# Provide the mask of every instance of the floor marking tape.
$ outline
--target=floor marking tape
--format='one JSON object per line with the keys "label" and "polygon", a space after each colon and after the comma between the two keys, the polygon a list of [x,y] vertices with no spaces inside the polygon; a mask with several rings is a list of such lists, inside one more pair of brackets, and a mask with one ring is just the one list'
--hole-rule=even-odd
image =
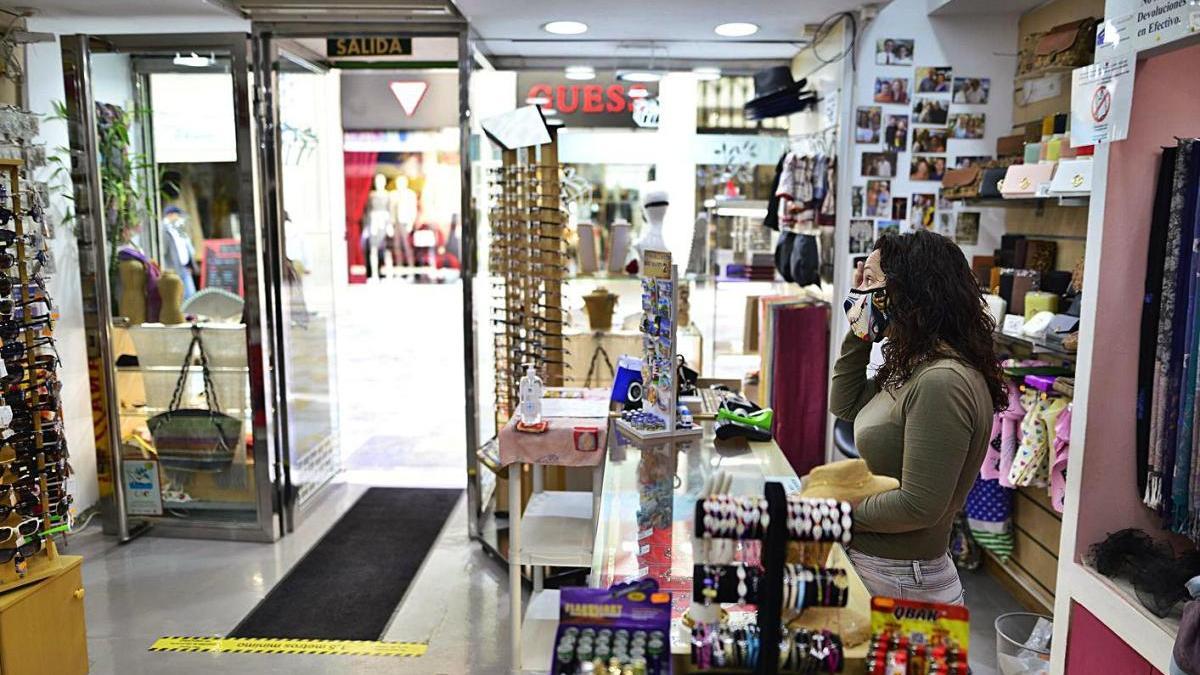
{"label": "floor marking tape", "polygon": [[199,637],[167,636],[159,638],[148,650],[154,652],[192,652],[225,653],[384,656],[405,656],[418,657],[424,655],[427,649],[428,643],[337,640]]}

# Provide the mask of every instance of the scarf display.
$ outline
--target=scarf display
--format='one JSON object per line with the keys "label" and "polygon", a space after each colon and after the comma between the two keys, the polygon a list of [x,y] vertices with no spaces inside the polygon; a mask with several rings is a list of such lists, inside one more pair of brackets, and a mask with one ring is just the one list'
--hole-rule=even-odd
{"label": "scarf display", "polygon": [[[1139,478],[1145,504],[1158,512],[1166,528],[1200,542],[1200,461],[1193,456],[1200,432],[1196,400],[1200,385],[1200,311],[1200,231],[1200,144],[1192,139],[1180,140],[1174,153],[1164,150],[1151,231],[1146,288],[1150,291],[1161,268],[1157,307],[1158,321],[1152,332],[1144,315],[1141,336],[1143,353],[1153,344],[1154,359],[1151,368],[1145,360],[1139,364],[1137,441]],[[1147,295],[1143,309],[1153,315],[1155,299]],[[1164,212],[1166,216],[1165,237],[1161,233]],[[1173,153],[1174,166],[1167,165]]]}

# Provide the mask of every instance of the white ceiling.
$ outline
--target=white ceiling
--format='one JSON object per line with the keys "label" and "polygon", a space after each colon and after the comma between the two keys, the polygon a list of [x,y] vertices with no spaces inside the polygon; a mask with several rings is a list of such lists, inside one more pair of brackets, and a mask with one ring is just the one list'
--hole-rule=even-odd
{"label": "white ceiling", "polygon": [[31,0],[5,0],[0,6],[11,7],[33,7],[38,18],[110,18],[122,16],[187,16],[191,17],[206,16],[231,16],[226,11],[204,0]]}
{"label": "white ceiling", "polygon": [[[457,6],[484,41],[484,51],[497,56],[552,57],[614,57],[646,60],[652,53],[656,58],[712,60],[755,60],[791,58],[804,42],[807,26],[816,24],[832,14],[860,7],[865,0],[754,0],[739,2],[725,0],[534,0],[454,0]],[[761,31],[749,38],[721,38],[712,31],[717,24],[742,20],[758,24]],[[553,20],[579,20],[589,25],[587,33],[577,36],[554,36],[542,30],[540,25]]]}

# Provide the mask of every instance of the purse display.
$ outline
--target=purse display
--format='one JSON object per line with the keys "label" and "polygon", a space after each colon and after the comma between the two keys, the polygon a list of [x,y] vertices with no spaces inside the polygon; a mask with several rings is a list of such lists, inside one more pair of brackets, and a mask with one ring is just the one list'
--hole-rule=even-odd
{"label": "purse display", "polygon": [[1002,197],[1002,191],[1004,180],[1008,170],[1006,166],[1002,168],[990,168],[983,171],[978,196],[981,198],[990,198],[997,199]]}
{"label": "purse display", "polygon": [[1075,159],[1060,161],[1049,189],[1050,194],[1056,196],[1086,196],[1091,194],[1093,160],[1089,157],[1082,159]]}
{"label": "purse display", "polygon": [[1008,157],[1015,157],[1019,158],[1023,156],[1025,144],[1027,140],[1023,134],[1016,134],[1007,136],[999,137],[996,142],[996,155],[1001,158]]}
{"label": "purse display", "polygon": [[1034,45],[1034,57],[1032,63],[1034,71],[1052,68],[1075,68],[1092,63],[1098,22],[1095,18],[1090,17],[1058,25],[1046,32]]}
{"label": "purse display", "polygon": [[1015,164],[1007,169],[1000,190],[1001,196],[1009,199],[1018,198],[1031,198],[1044,195],[1051,181],[1055,167],[1054,163]]}
{"label": "purse display", "polygon": [[[243,421],[221,412],[202,339],[200,326],[192,324],[192,340],[188,348],[168,411],[152,416],[147,422],[161,466],[168,469],[199,472],[219,472],[229,469],[242,438]],[[183,393],[191,367],[192,352],[197,349],[203,374],[207,408],[181,408]]]}
{"label": "purse display", "polygon": [[942,181],[943,195],[946,199],[962,199],[979,197],[980,182],[982,175],[982,168],[976,164],[965,168],[945,171]]}

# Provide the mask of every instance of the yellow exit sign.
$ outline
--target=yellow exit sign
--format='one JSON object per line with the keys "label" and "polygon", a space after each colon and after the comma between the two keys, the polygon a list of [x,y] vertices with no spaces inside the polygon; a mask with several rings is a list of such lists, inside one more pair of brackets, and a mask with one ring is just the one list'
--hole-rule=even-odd
{"label": "yellow exit sign", "polygon": [[406,56],[412,54],[412,39],[404,38],[380,36],[361,36],[357,37],[335,38],[327,38],[327,57],[384,56]]}

